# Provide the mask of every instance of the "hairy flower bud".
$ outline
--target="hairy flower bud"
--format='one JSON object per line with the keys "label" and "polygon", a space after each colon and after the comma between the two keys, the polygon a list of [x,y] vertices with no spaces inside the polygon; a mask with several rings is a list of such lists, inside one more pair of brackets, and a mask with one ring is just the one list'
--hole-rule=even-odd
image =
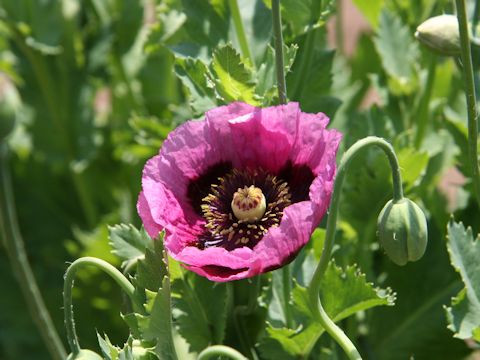
{"label": "hairy flower bud", "polygon": [[460,43],[458,23],[456,16],[452,15],[442,15],[430,18],[418,26],[415,36],[420,42],[429,48],[443,55],[451,56],[460,54]]}
{"label": "hairy flower bud", "polygon": [[428,235],[426,218],[422,210],[412,201],[404,197],[403,199],[398,201],[390,200],[382,210],[378,218],[377,225],[379,240],[385,251],[391,260],[398,265],[404,266],[408,261],[415,261],[420,259],[423,255],[426,248]]}
{"label": "hairy flower bud", "polygon": [[67,360],[102,360],[103,358],[101,356],[94,352],[90,350],[82,349],[75,357],[73,353],[67,357]]}

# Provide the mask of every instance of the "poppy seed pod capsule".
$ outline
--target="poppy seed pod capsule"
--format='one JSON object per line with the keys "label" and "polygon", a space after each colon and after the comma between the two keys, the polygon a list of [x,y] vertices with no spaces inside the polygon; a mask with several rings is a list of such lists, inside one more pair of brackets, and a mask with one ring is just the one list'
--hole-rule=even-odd
{"label": "poppy seed pod capsule", "polygon": [[389,258],[398,265],[403,266],[409,261],[415,261],[420,259],[423,255],[426,248],[428,235],[426,218],[422,210],[412,201],[403,197],[400,201],[390,200],[382,210],[378,218],[377,225],[379,240]]}
{"label": "poppy seed pod capsule", "polygon": [[442,15],[430,18],[418,26],[415,36],[420,42],[429,48],[443,55],[452,56],[460,54],[460,43],[458,23],[456,16],[452,15]]}

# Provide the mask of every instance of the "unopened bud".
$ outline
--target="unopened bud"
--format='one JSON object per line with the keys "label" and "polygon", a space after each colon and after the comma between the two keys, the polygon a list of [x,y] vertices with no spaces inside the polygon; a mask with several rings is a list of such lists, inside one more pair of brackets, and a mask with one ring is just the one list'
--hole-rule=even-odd
{"label": "unopened bud", "polygon": [[459,55],[461,47],[460,42],[458,23],[456,16],[452,15],[442,15],[430,18],[418,26],[415,36],[420,42],[429,48],[441,54],[450,56]]}
{"label": "unopened bud", "polygon": [[378,218],[377,224],[379,240],[386,253],[391,260],[398,265],[404,266],[408,261],[418,261],[423,255],[426,248],[428,235],[426,218],[422,210],[412,201],[406,198],[404,198],[398,201],[390,200],[382,210]]}

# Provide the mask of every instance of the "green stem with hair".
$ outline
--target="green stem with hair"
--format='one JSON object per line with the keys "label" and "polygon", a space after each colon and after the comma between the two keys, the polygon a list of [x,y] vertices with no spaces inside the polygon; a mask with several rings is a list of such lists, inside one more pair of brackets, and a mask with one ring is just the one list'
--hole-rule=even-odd
{"label": "green stem with hair", "polygon": [[360,360],[361,356],[353,343],[345,334],[329,317],[323,308],[319,295],[320,289],[320,284],[329,262],[335,239],[336,223],[339,209],[341,190],[348,166],[352,159],[363,149],[370,146],[378,146],[387,156],[392,170],[393,184],[393,197],[394,201],[399,201],[403,199],[403,191],[399,163],[392,146],[382,138],[371,136],[358,141],[353,145],[344,153],[337,171],[327,223],[325,240],[322,255],[308,288],[309,298],[311,310],[315,318],[329,334],[333,337],[346,353],[350,360]]}
{"label": "green stem with hair", "polygon": [[277,85],[279,101],[280,104],[285,104],[287,101],[287,96],[285,76],[284,68],[283,49],[283,43],[282,26],[279,0],[272,0],[272,11],[273,29],[274,39],[275,57],[276,69]]}
{"label": "green stem with hair", "polygon": [[19,284],[31,315],[48,350],[52,359],[59,360],[64,360],[66,356],[66,352],[62,342],[56,330],[50,315],[44,302],[28,260],[23,239],[18,225],[12,186],[8,164],[8,146],[0,140],[0,231],[12,268],[13,272]]}
{"label": "green stem with hair", "polygon": [[467,19],[466,13],[465,0],[455,0],[457,9],[457,17],[459,26],[461,49],[462,66],[465,80],[465,87],[468,115],[468,141],[470,168],[473,181],[474,190],[479,207],[480,205],[480,179],[478,159],[478,149],[477,145],[478,127],[478,116],[476,106],[476,99],[473,68]]}
{"label": "green stem with hair", "polygon": [[284,309],[285,323],[288,328],[293,328],[293,321],[291,311],[290,301],[291,287],[291,277],[290,264],[286,264],[282,269],[282,278],[283,288],[282,286],[283,294],[283,302]]}
{"label": "green stem with hair", "polygon": [[120,271],[106,261],[92,257],[84,257],[76,260],[69,266],[66,272],[64,284],[63,301],[64,299],[64,312],[65,324],[68,342],[73,355],[75,356],[79,354],[81,350],[78,340],[74,321],[72,299],[72,291],[74,279],[77,272],[80,268],[87,266],[94,266],[100,269],[109,275],[121,287],[131,300],[135,310],[138,311],[144,312],[143,305],[135,295],[135,291],[134,287]]}
{"label": "green stem with hair", "polygon": [[205,360],[210,359],[214,357],[217,358],[220,356],[224,356],[234,360],[249,360],[240,353],[240,352],[230,347],[222,345],[213,345],[203,350],[198,356],[198,360]]}

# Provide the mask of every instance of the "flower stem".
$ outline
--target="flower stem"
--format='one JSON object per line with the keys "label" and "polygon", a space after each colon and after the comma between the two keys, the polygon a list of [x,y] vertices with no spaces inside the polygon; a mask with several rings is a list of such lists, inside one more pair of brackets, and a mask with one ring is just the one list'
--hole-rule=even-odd
{"label": "flower stem", "polygon": [[66,352],[62,342],[55,328],[52,320],[44,302],[28,260],[26,253],[23,239],[18,226],[11,181],[9,170],[7,163],[8,155],[8,150],[6,144],[0,142],[0,223],[1,235],[15,275],[20,286],[32,317],[52,358],[56,360],[64,360],[66,357]]}
{"label": "flower stem", "polygon": [[[249,288],[248,301],[247,305],[238,305],[233,302],[233,319],[235,330],[239,337],[240,343],[245,352],[249,354],[249,358],[253,360],[258,360],[259,358],[256,352],[255,347],[249,335],[245,322],[245,317],[251,314],[255,311],[257,304],[257,300],[260,289],[261,276],[257,276],[251,280],[255,283]],[[231,299],[235,299],[235,287],[233,283],[227,283],[227,291]]]}
{"label": "flower stem", "polygon": [[456,0],[457,16],[459,27],[461,47],[461,56],[463,67],[468,115],[468,131],[469,153],[470,166],[471,170],[471,175],[473,179],[474,189],[477,201],[480,207],[480,178],[478,160],[478,154],[477,141],[478,131],[475,88],[469,36],[465,5],[465,0]]}
{"label": "flower stem", "polygon": [[253,67],[255,67],[255,63],[250,50],[246,36],[243,24],[241,17],[237,0],[229,0],[229,5],[234,24],[235,30],[240,47],[243,57],[248,59]]}
{"label": "flower stem", "polygon": [[415,136],[415,146],[418,150],[421,145],[425,135],[425,131],[427,126],[429,113],[428,108],[433,90],[433,86],[435,81],[436,65],[436,61],[437,57],[433,54],[430,59],[428,70],[426,85],[422,96],[419,103],[417,112],[416,117],[418,124]]}
{"label": "flower stem", "polygon": [[68,268],[65,275],[64,290],[63,295],[65,324],[69,345],[73,354],[77,355],[81,350],[76,333],[73,315],[72,292],[74,278],[78,269],[86,265],[92,265],[102,270],[112,277],[130,298],[136,310],[142,309],[143,305],[139,301],[135,295],[134,291],[135,291],[134,287],[120,271],[106,261],[92,257],[84,257],[78,259],[71,264]]}
{"label": "flower stem", "polygon": [[395,202],[403,199],[403,191],[399,164],[393,148],[388,142],[381,138],[370,136],[358,141],[347,150],[342,158],[337,172],[328,215],[326,233],[322,256],[313,276],[308,289],[311,308],[316,318],[330,335],[335,339],[344,350],[350,359],[361,359],[360,355],[353,344],[343,332],[340,328],[338,328],[328,316],[322,307],[319,295],[321,279],[327,268],[330,258],[335,239],[336,225],[336,221],[338,214],[341,190],[347,169],[350,162],[360,150],[372,145],[380,147],[388,157],[392,172],[393,182],[393,198]]}
{"label": "flower stem", "polygon": [[273,22],[274,44],[275,51],[276,69],[277,84],[279,100],[279,104],[285,104],[287,101],[287,97],[285,77],[284,69],[283,48],[283,42],[282,27],[280,9],[279,0],[272,0],[272,14]]}
{"label": "flower stem", "polygon": [[282,268],[283,296],[283,301],[285,321],[288,328],[293,328],[293,323],[291,313],[290,304],[291,282],[291,276],[290,265],[288,264]]}
{"label": "flower stem", "polygon": [[225,356],[235,360],[248,360],[241,353],[234,349],[230,347],[222,345],[213,345],[203,350],[199,355],[197,360],[206,360],[212,358],[212,357]]}

